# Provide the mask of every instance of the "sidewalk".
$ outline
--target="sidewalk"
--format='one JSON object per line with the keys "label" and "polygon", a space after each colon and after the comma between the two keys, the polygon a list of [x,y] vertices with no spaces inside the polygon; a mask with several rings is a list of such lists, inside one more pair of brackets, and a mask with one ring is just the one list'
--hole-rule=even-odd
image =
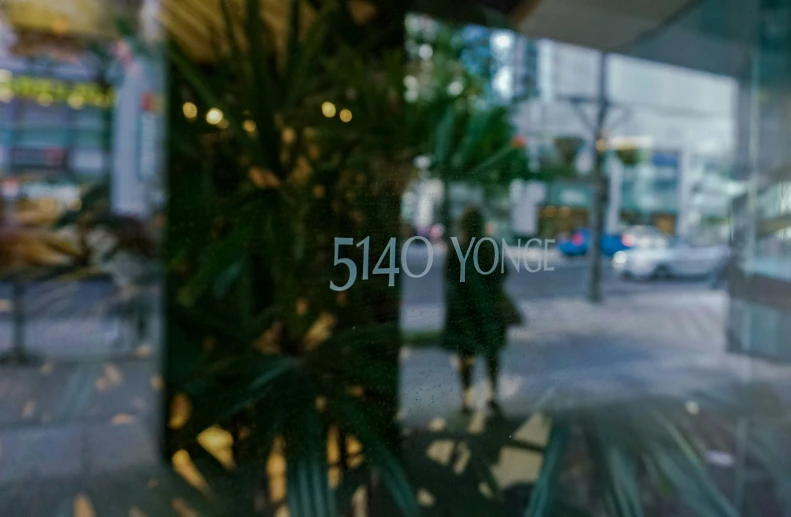
{"label": "sidewalk", "polygon": [[[684,397],[691,393],[756,382],[775,382],[791,378],[791,366],[726,352],[725,327],[727,297],[721,292],[696,291],[688,293],[645,293],[609,299],[597,307],[579,299],[553,299],[521,303],[520,307],[527,317],[527,327],[509,329],[508,346],[501,355],[500,396],[505,410],[525,414],[540,403],[558,407],[604,403],[660,395]],[[408,423],[420,423],[431,415],[441,415],[460,406],[461,396],[456,368],[457,360],[452,354],[434,347],[405,348],[402,354],[401,390],[402,414]],[[442,328],[444,308],[441,304],[408,305],[402,309],[402,329],[414,333],[435,333]],[[475,387],[477,404],[483,406],[486,392],[483,365],[476,365]]]}

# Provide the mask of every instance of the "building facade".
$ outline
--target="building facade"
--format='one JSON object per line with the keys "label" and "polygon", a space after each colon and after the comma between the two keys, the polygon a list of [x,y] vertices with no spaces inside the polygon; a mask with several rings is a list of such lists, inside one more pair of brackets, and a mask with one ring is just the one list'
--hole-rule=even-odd
{"label": "building facade", "polygon": [[[692,194],[707,189],[730,191],[730,179],[722,173],[732,161],[736,135],[737,82],[730,78],[615,54],[607,56],[604,71],[608,110],[605,131],[611,153],[607,160],[606,171],[610,179],[607,230],[614,232],[629,224],[656,224],[669,233],[687,235],[699,232],[702,221],[717,222],[721,227],[728,213],[723,204]],[[592,167],[594,153],[593,124],[600,105],[599,90],[602,54],[598,51],[546,40],[537,42],[539,95],[521,105],[515,120],[521,134],[529,135],[538,146],[556,143],[559,137],[576,138],[584,143],[572,162],[582,181]],[[554,200],[546,200],[537,204],[543,218],[560,213],[565,205],[569,215],[582,206],[549,204]],[[562,221],[551,226],[567,226],[570,221]],[[721,164],[718,170],[709,164]]]}

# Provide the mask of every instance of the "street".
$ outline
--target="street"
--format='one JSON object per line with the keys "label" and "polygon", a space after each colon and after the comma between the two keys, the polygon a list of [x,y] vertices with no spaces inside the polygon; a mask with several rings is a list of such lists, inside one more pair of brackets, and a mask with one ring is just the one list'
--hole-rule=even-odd
{"label": "street", "polygon": [[[527,271],[522,262],[520,272],[516,272],[509,259],[505,260],[509,272],[506,287],[508,292],[514,299],[531,300],[550,298],[579,297],[584,296],[588,272],[586,257],[565,258],[553,250],[549,250],[547,257],[547,266],[555,271],[540,271],[533,273]],[[610,261],[605,256],[602,270],[603,290],[604,296],[618,296],[646,292],[674,292],[699,291],[708,289],[706,283],[700,279],[678,279],[644,282],[626,280],[616,277],[610,265]],[[441,263],[444,259],[444,253],[436,251],[434,264],[426,276],[419,279],[413,279],[404,275],[402,279],[402,300],[405,305],[439,303],[443,303],[443,271]],[[425,248],[410,248],[409,264],[412,271],[421,271],[425,266]],[[533,269],[543,258],[542,253],[537,253],[528,259],[528,263]]]}

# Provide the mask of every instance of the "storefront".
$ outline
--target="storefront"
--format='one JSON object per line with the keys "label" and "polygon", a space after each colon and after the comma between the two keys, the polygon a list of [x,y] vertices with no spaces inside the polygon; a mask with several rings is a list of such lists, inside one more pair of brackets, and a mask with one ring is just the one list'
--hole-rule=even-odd
{"label": "storefront", "polygon": [[591,186],[584,181],[562,180],[557,180],[548,184],[546,198],[539,212],[539,235],[548,238],[552,238],[570,233],[576,229],[586,227],[588,223],[588,211],[591,201]]}
{"label": "storefront", "polygon": [[680,168],[679,152],[650,150],[639,153],[640,159],[624,163],[621,180],[620,221],[625,226],[644,224],[656,226],[669,235],[675,234],[678,205],[678,195]]}

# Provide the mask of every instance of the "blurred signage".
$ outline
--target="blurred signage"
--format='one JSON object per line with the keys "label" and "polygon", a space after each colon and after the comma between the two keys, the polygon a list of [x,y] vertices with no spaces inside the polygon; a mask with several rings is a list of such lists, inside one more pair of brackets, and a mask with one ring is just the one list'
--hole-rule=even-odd
{"label": "blurred signage", "polygon": [[108,107],[113,103],[114,93],[112,89],[106,89],[97,83],[83,82],[74,82],[55,79],[43,78],[20,75],[13,75],[9,73],[0,73],[0,97],[7,98],[14,96],[37,99],[45,97],[50,101],[59,102],[68,102],[74,106],[81,106],[86,105],[98,107]]}
{"label": "blurred signage", "polygon": [[621,191],[621,209],[649,213],[675,213],[678,209],[679,157],[679,153],[674,151],[653,151],[650,160],[633,166],[624,168],[623,173]]}
{"label": "blurred signage", "polygon": [[12,149],[11,156],[12,165],[14,169],[33,169],[56,170],[67,170],[67,153],[65,149],[59,148],[23,148],[17,147]]}
{"label": "blurred signage", "polygon": [[551,184],[548,198],[545,204],[552,205],[586,208],[590,205],[591,199],[591,186],[582,182],[578,183],[562,182],[556,181]]}

